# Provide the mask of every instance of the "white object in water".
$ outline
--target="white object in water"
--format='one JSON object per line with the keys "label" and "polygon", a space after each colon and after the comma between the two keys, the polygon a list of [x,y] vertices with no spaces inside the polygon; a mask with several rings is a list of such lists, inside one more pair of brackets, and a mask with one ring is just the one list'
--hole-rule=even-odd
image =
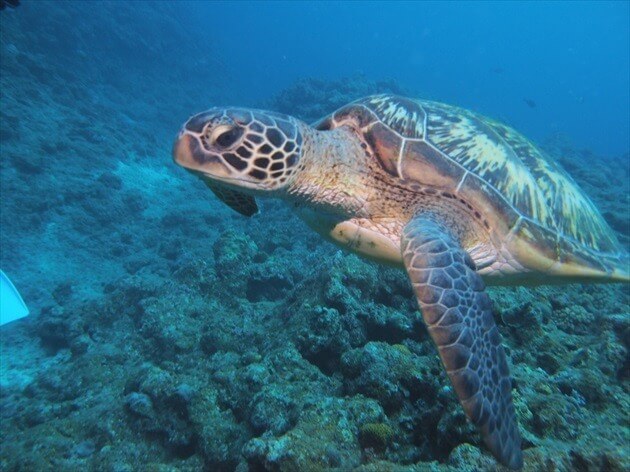
{"label": "white object in water", "polygon": [[24,317],[28,315],[29,311],[19,293],[10,280],[2,270],[0,270],[0,326],[10,322]]}

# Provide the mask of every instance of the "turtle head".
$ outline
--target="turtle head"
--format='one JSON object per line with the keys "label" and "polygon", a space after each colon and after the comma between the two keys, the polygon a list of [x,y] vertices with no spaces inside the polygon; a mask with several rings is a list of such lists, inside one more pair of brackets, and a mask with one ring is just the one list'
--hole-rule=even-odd
{"label": "turtle head", "polygon": [[213,188],[220,187],[255,194],[281,189],[289,183],[301,156],[302,144],[301,123],[292,117],[275,113],[256,110],[231,108],[221,109],[215,108],[191,117],[182,128],[174,145],[173,156],[176,163],[201,177]]}

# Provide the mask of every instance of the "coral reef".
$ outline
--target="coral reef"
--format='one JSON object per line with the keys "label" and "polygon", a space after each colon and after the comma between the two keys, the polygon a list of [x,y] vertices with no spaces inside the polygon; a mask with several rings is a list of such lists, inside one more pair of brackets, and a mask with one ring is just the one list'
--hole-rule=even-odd
{"label": "coral reef", "polygon": [[361,75],[329,81],[312,78],[306,78],[299,80],[293,85],[282,91],[278,95],[268,102],[268,108],[298,117],[308,122],[317,120],[352,101],[368,95],[380,93],[390,93],[408,95],[407,91],[391,79],[376,81],[372,81]]}

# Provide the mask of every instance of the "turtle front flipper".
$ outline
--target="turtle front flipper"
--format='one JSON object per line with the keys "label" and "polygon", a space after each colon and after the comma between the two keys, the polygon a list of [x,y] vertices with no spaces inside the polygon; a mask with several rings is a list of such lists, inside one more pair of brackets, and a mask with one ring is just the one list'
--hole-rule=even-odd
{"label": "turtle front flipper", "polygon": [[232,209],[244,216],[249,217],[258,213],[259,211],[256,201],[254,197],[235,190],[230,189],[204,179],[205,183],[220,200]]}
{"label": "turtle front flipper", "polygon": [[449,232],[431,219],[420,216],[411,220],[404,228],[401,247],[403,259],[428,330],[439,351],[440,356],[459,399],[467,416],[480,431],[487,445],[495,457],[503,464],[514,469],[522,468],[521,440],[511,394],[511,382],[506,357],[492,313],[490,298],[484,290],[485,286],[469,255]]}

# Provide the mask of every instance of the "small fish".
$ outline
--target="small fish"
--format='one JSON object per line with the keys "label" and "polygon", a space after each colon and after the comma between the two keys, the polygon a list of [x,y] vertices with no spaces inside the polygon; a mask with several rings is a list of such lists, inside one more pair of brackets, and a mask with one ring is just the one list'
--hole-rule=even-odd
{"label": "small fish", "polygon": [[523,101],[531,108],[536,108],[537,106],[536,102],[534,100],[526,98],[524,98]]}
{"label": "small fish", "polygon": [[21,0],[0,0],[0,10],[1,10],[5,9],[8,5],[8,7],[15,8],[19,5],[20,1]]}
{"label": "small fish", "polygon": [[500,67],[495,67],[491,69],[491,73],[492,72],[496,74],[502,74],[504,71],[504,69]]}

